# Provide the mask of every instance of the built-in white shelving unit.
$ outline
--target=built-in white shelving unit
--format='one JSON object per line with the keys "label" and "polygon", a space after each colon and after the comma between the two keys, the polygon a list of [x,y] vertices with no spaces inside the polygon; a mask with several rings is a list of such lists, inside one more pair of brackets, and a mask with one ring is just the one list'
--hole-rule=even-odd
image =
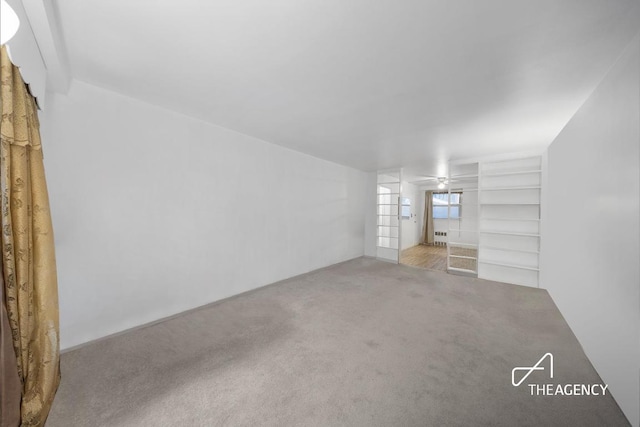
{"label": "built-in white shelving unit", "polygon": [[479,206],[478,202],[479,188],[479,166],[477,162],[459,163],[450,163],[449,171],[448,186],[449,208],[447,238],[447,267],[449,272],[474,276],[478,275],[478,220]]}
{"label": "built-in white shelving unit", "polygon": [[[515,155],[508,158],[471,161],[451,162],[449,168],[449,196],[451,201],[447,242],[448,250],[448,272],[467,274],[490,280],[537,287],[539,279],[540,219],[542,173],[542,158],[538,155]],[[460,194],[460,214],[457,219],[451,212],[457,205],[453,202],[457,200],[456,194]]]}
{"label": "built-in white shelving unit", "polygon": [[525,156],[496,161],[481,161],[479,171],[479,204],[480,208],[478,270],[478,277],[497,281],[537,287],[539,278],[540,218],[542,163],[542,156]]}

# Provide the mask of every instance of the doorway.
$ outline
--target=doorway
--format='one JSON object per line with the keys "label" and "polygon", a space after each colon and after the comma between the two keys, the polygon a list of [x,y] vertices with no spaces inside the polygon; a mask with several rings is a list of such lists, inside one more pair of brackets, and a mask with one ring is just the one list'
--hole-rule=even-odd
{"label": "doorway", "polygon": [[[426,190],[424,185],[420,186],[413,183],[403,183],[402,207],[403,211],[402,220],[403,232],[402,249],[399,263],[410,266],[447,272],[447,252],[446,239],[448,226],[447,221],[448,210],[447,201],[447,191],[438,192],[431,190]],[[433,217],[430,225],[432,229],[432,238],[427,241],[425,233],[425,216],[429,212]],[[428,198],[431,198],[431,207],[427,207]]]}
{"label": "doorway", "polygon": [[446,246],[440,246],[420,244],[404,250],[401,252],[401,258],[400,262],[405,265],[446,272],[447,270],[447,251]]}

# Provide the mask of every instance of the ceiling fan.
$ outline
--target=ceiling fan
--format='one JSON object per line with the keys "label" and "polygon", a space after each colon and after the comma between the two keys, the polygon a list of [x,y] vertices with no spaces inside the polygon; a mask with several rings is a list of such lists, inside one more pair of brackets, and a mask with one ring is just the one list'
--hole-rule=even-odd
{"label": "ceiling fan", "polygon": [[439,176],[419,175],[424,177],[425,178],[417,182],[431,181],[437,183],[438,189],[443,189],[450,183],[448,182],[454,183],[457,181],[454,179],[449,180],[447,177]]}

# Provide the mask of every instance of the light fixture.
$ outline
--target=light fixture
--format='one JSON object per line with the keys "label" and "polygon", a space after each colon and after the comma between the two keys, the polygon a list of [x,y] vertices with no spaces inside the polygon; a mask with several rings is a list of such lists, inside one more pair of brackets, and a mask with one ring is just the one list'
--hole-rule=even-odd
{"label": "light fixture", "polygon": [[447,182],[445,177],[439,177],[438,180],[438,189],[444,189]]}
{"label": "light fixture", "polygon": [[4,0],[0,0],[0,44],[4,44],[8,42],[16,33],[19,27],[20,23],[18,16],[8,3]]}

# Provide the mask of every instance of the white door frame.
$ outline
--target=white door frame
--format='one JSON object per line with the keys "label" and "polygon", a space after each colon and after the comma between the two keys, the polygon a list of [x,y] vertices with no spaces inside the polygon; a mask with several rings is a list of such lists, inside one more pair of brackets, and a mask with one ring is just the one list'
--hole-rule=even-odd
{"label": "white door frame", "polygon": [[[400,255],[402,244],[402,221],[401,216],[402,180],[402,168],[397,168],[377,171],[376,184],[376,258],[382,260],[398,264],[400,260]],[[381,193],[380,184],[388,184],[390,188],[388,193]],[[394,216],[394,205],[397,208]]]}

